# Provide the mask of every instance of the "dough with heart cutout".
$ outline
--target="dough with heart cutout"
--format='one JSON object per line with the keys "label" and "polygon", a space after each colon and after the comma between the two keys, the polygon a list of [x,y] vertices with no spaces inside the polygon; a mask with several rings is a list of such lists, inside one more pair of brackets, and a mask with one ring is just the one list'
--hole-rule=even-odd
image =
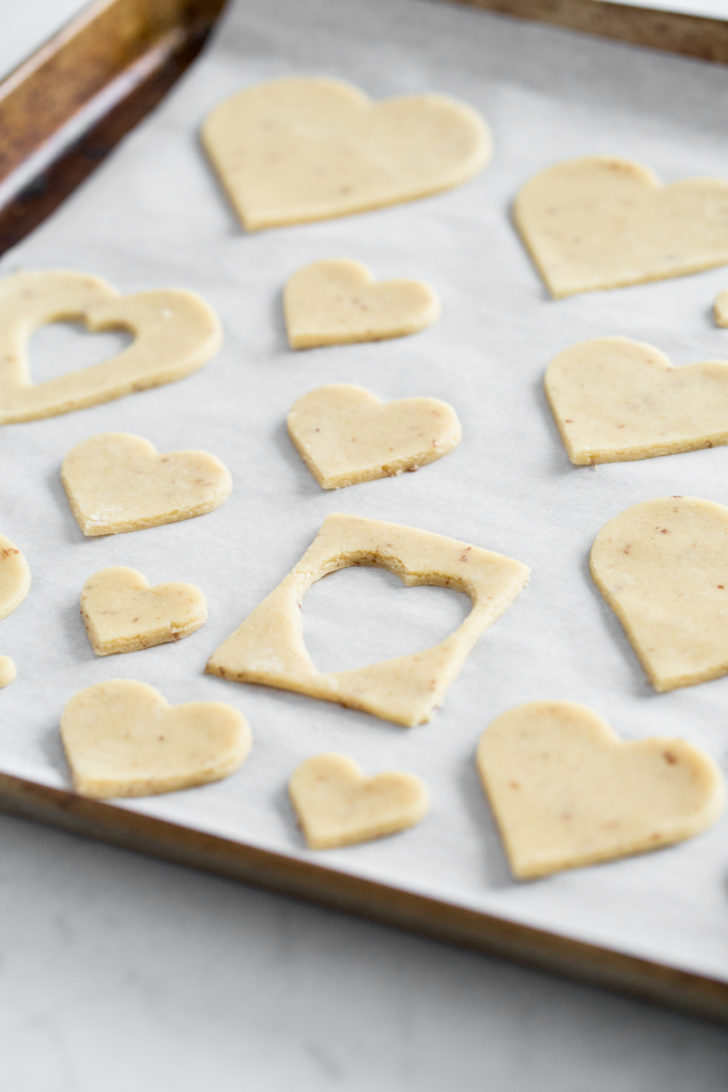
{"label": "dough with heart cutout", "polygon": [[428,285],[414,280],[395,280],[376,282],[368,268],[359,262],[346,259],[332,259],[314,262],[300,269],[289,278],[284,289],[284,312],[290,347],[300,349],[402,337],[419,331],[436,321],[441,311],[438,297]]}
{"label": "dough with heart cutout", "polygon": [[287,418],[288,432],[296,448],[319,485],[325,489],[332,489],[415,470],[446,455],[459,444],[461,437],[460,423],[452,407],[437,399],[424,397],[403,399],[385,404],[365,388],[349,384],[334,384],[311,391],[296,401]]}
{"label": "dough with heart cutout", "polygon": [[[215,313],[198,296],[183,290],[155,290],[122,297],[104,279],[70,271],[19,272],[0,280],[0,424],[23,422],[62,414],[182,378],[207,363],[218,350],[222,339],[221,327]],[[32,331],[47,323],[70,320],[83,322],[89,332],[123,328],[136,335],[132,344],[113,358],[33,385],[26,346]]]}
{"label": "dough with heart cutout", "polygon": [[96,536],[128,532],[195,517],[209,512],[220,506],[231,493],[232,481],[228,470],[216,457],[203,451],[186,450],[161,453],[145,438],[123,433],[103,433],[91,437],[72,448],[63,461],[61,475],[71,510],[85,536]]}
{"label": "dough with heart cutout", "polygon": [[494,720],[481,736],[477,752],[477,766],[501,834],[513,874],[520,880],[648,851],[692,837],[714,823],[725,806],[725,785],[721,774],[713,759],[681,739],[651,738],[624,743],[601,717],[585,706],[563,701],[537,701],[510,709]]}
{"label": "dough with heart cutout", "polygon": [[688,274],[728,263],[728,180],[695,178],[664,185],[650,169],[630,160],[603,156],[591,156],[558,163],[531,178],[518,192],[513,209],[515,224],[553,298],[600,289],[609,289]]}
{"label": "dough with heart cutout", "polygon": [[30,568],[22,552],[5,536],[0,535],[0,619],[4,618],[14,611],[26,597],[30,588],[31,580]]}
{"label": "dough with heart cutout", "polygon": [[95,573],[86,581],[81,594],[81,614],[92,649],[99,656],[134,651],[181,639],[199,629],[207,619],[206,599],[195,585],[178,582],[162,584],[151,587],[143,574],[132,568],[119,566],[107,568]]}
{"label": "dough with heart cutout", "polygon": [[460,185],[478,172],[490,158],[490,132],[479,114],[470,106],[442,94],[405,96],[376,103],[347,81],[321,77],[291,77],[254,85],[221,102],[207,117],[202,130],[203,145],[245,229],[254,230],[339,217],[424,197]]}
{"label": "dough with heart cutout", "polygon": [[235,708],[219,702],[207,701],[170,706],[157,689],[139,681],[117,679],[95,684],[75,694],[64,708],[61,721],[61,735],[76,792],[84,796],[96,798],[144,796],[175,791],[222,779],[236,770],[246,760],[251,744],[251,733],[246,720]]}
{"label": "dough with heart cutout", "polygon": [[10,657],[4,655],[0,655],[0,688],[4,688],[16,679],[17,673],[16,667],[13,661]]}
{"label": "dough with heart cutout", "polygon": [[310,757],[298,766],[289,780],[289,795],[309,847],[313,849],[333,848],[374,839],[411,827],[423,819],[429,808],[427,789],[421,779],[411,774],[391,771],[367,778],[355,762],[343,754],[327,753]]}
{"label": "dough with heart cutout", "polygon": [[549,363],[544,380],[546,394],[571,462],[579,465],[648,458],[728,443],[728,362],[711,361],[675,368],[661,351],[647,344],[618,336],[583,341],[562,351]]}

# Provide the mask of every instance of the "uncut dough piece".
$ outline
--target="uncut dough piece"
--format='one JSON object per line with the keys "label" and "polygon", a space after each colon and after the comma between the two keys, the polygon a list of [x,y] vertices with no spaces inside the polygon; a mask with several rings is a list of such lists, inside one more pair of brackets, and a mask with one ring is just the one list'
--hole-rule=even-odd
{"label": "uncut dough piece", "polygon": [[491,137],[485,122],[473,108],[445,95],[429,94],[401,97],[376,103],[349,82],[321,77],[292,77],[262,83],[246,89],[220,103],[206,118],[202,131],[203,145],[245,229],[254,230],[339,217],[420,198],[459,185],[478,173],[490,157]]}
{"label": "uncut dough piece", "polygon": [[584,341],[561,352],[549,363],[544,380],[546,394],[571,462],[579,465],[648,458],[728,443],[728,363],[713,361],[674,368],[666,356],[652,346],[619,336]]}
{"label": "uncut dough piece", "polygon": [[717,326],[724,327],[728,327],[728,290],[720,292],[716,299],[714,305],[714,319]]}
{"label": "uncut dough piece", "polygon": [[595,538],[590,557],[591,573],[602,595],[620,620],[655,690],[665,691],[713,679],[728,672],[728,508],[707,500],[670,496],[631,506],[606,524]]}
{"label": "uncut dough piece", "polygon": [[412,334],[435,322],[442,312],[438,298],[429,285],[413,280],[395,280],[376,282],[368,268],[359,262],[346,259],[316,261],[300,269],[290,277],[285,286],[283,300],[286,325],[291,348],[298,349],[395,338]]}
{"label": "uncut dough piece", "polygon": [[[529,568],[514,560],[440,535],[390,523],[341,514],[328,515],[309,549],[287,576],[212,655],[205,671],[232,680],[278,687],[361,710],[406,726],[423,723],[431,718],[480,635],[512,604],[529,579]],[[406,586],[429,585],[449,586],[470,596],[473,605],[469,616],[446,640],[422,651],[347,671],[319,673],[309,656],[303,640],[301,606],[306,591],[321,577],[352,565],[379,565],[396,574]]]}
{"label": "uncut dough piece", "polygon": [[17,676],[16,666],[11,658],[0,654],[0,689],[5,687],[15,680]]}
{"label": "uncut dough piece", "polygon": [[27,561],[19,549],[5,536],[0,535],[0,619],[4,618],[14,611],[26,597],[30,588],[31,580],[30,570]]}
{"label": "uncut dough piece", "polygon": [[170,706],[155,687],[131,680],[112,680],[90,686],[74,695],[64,708],[61,721],[61,734],[76,793],[94,798],[144,796],[175,791],[222,779],[237,769],[247,757],[251,744],[251,733],[245,718],[234,708],[223,703],[206,701]]}
{"label": "uncut dough piece", "polygon": [[205,452],[190,450],[159,453],[147,439],[123,433],[106,433],[93,436],[72,448],[63,461],[61,475],[70,507],[84,535],[95,536],[128,532],[195,517],[211,511],[220,506],[231,493],[232,482],[229,472],[217,458]]}
{"label": "uncut dough piece", "polygon": [[287,418],[288,435],[321,488],[332,489],[415,470],[444,456],[460,443],[461,427],[455,411],[448,404],[433,398],[408,398],[384,404],[371,392],[361,387],[348,384],[334,384],[311,391],[297,400]]}
{"label": "uncut dough piece", "polygon": [[[19,272],[0,280],[0,424],[28,421],[58,415],[182,378],[206,364],[220,347],[223,335],[215,313],[197,295],[181,290],[150,291],[122,297],[103,278],[67,271]],[[133,343],[117,355],[100,363],[33,385],[26,346],[31,333],[44,324],[58,321],[82,321],[89,332],[123,328],[135,335]]]}
{"label": "uncut dough piece", "polygon": [[365,777],[357,763],[343,754],[329,753],[312,756],[297,767],[289,781],[289,795],[310,849],[321,849],[338,847],[379,838],[415,825],[427,814],[429,803],[426,787],[418,777],[405,773],[390,771],[369,778]]}
{"label": "uncut dough piece", "polygon": [[143,574],[132,568],[118,566],[107,568],[95,573],[86,581],[81,594],[81,614],[92,649],[99,656],[134,651],[181,639],[199,629],[207,619],[206,600],[201,591],[192,584],[177,582],[150,586]]}
{"label": "uncut dough piece", "polygon": [[518,192],[513,207],[514,221],[532,258],[554,299],[598,289],[609,289],[688,274],[728,263],[728,181],[697,177],[664,186],[650,169],[629,160],[600,155],[561,162],[532,177]]}
{"label": "uncut dough piece", "polygon": [[477,754],[478,770],[496,818],[514,876],[525,879],[656,849],[693,836],[715,822],[725,806],[725,789],[722,775],[712,759],[681,739],[650,738],[624,744],[604,720],[588,708],[566,701],[539,701],[513,708],[495,719],[481,736]]}

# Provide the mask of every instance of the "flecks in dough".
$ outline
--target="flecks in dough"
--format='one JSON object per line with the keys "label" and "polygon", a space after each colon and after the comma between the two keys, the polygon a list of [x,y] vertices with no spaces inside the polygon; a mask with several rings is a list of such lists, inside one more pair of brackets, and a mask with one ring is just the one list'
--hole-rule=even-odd
{"label": "flecks in dough", "polygon": [[28,594],[31,582],[30,568],[22,552],[5,536],[0,535],[0,619],[6,617],[20,605]]}

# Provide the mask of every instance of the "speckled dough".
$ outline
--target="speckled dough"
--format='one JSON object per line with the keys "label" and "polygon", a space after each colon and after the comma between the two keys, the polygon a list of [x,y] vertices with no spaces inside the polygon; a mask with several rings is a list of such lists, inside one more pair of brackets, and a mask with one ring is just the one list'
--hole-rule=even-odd
{"label": "speckled dough", "polygon": [[[20,272],[0,280],[0,425],[49,417],[110,400],[129,393],[176,380],[203,366],[218,350],[222,341],[221,327],[213,311],[197,295],[181,290],[158,290],[122,297],[104,280],[90,275],[63,271]],[[90,332],[122,328],[134,334],[135,340],[127,349],[106,361],[33,385],[27,355],[27,341],[34,330],[47,323],[65,320],[82,321]]]}
{"label": "speckled dough", "polygon": [[425,817],[429,805],[427,790],[420,778],[407,773],[389,771],[370,778],[365,777],[357,764],[345,755],[330,753],[313,756],[299,765],[289,781],[289,795],[309,847],[313,849],[332,848],[375,839],[413,826]]}
{"label": "speckled dough", "polygon": [[714,320],[716,324],[721,327],[728,327],[728,290],[724,290],[717,295],[714,304]]}
{"label": "speckled dough", "polygon": [[4,655],[0,655],[0,689],[5,687],[14,681],[17,676],[17,672],[16,667],[13,661],[10,657]]}
{"label": "speckled dough", "polygon": [[206,599],[199,589],[191,584],[178,582],[150,586],[143,574],[132,568],[118,566],[107,568],[95,573],[86,581],[81,594],[81,614],[91,646],[98,656],[134,651],[181,639],[197,630],[207,619]]}
{"label": "speckled dough", "polygon": [[461,427],[455,411],[448,404],[433,398],[408,398],[384,404],[372,393],[361,387],[348,384],[334,384],[311,391],[296,401],[287,418],[288,431],[292,441],[317,482],[323,489],[333,489],[417,469],[444,456],[460,443]]}
{"label": "speckled dough", "polygon": [[132,680],[111,680],[90,686],[74,695],[65,707],[61,721],[61,734],[76,793],[95,798],[142,796],[170,792],[219,780],[229,775],[243,763],[251,747],[251,734],[246,720],[236,709],[223,703],[206,701],[170,706],[155,687]]}
{"label": "speckled dough", "polygon": [[595,538],[590,557],[591,573],[601,593],[618,616],[655,690],[665,691],[713,679],[728,672],[728,508],[706,500],[683,497],[670,497],[643,502],[627,509],[606,524]]}
{"label": "speckled dough", "polygon": [[106,433],[93,436],[73,447],[62,463],[61,477],[71,509],[84,535],[95,536],[127,532],[196,517],[219,507],[230,494],[233,485],[229,472],[217,458],[205,452],[192,450],[159,453],[149,441],[141,437],[120,433]]}
{"label": "speckled dough", "polygon": [[295,77],[273,80],[246,89],[219,104],[208,116],[202,130],[203,144],[245,229],[253,230],[339,217],[419,198],[459,185],[476,174],[489,159],[491,142],[485,122],[472,107],[446,96],[435,94],[410,95],[374,104],[362,91],[345,81],[320,77]]}
{"label": "speckled dough", "polygon": [[574,464],[589,464],[648,458],[728,443],[728,362],[711,361],[675,368],[657,348],[619,336],[585,341],[563,351],[549,364],[544,381],[547,396],[569,457]]}
{"label": "speckled dough", "polygon": [[[515,560],[426,531],[349,515],[329,514],[311,546],[291,572],[216,651],[207,664],[206,672],[230,679],[279,687],[368,712],[385,719],[409,726],[427,721],[441,702],[479,636],[511,605],[528,580],[529,568]],[[303,639],[300,605],[308,588],[321,577],[352,565],[377,565],[396,573],[406,586],[435,585],[454,587],[470,596],[473,607],[465,621],[445,640],[425,650],[351,670],[333,673],[319,673],[308,654]]]}
{"label": "speckled dough", "polygon": [[478,770],[498,824],[513,874],[520,880],[647,851],[691,837],[712,824],[724,809],[725,789],[722,775],[712,759],[681,739],[649,738],[624,744],[604,720],[588,708],[570,702],[540,701],[513,708],[495,719],[480,738],[477,755]]}
{"label": "speckled dough", "polygon": [[284,291],[284,312],[290,347],[295,349],[387,339],[413,334],[436,321],[441,310],[438,298],[429,285],[413,280],[395,280],[376,282],[368,268],[359,262],[346,259],[333,259],[315,262],[300,269],[289,278]]}
{"label": "speckled dough", "polygon": [[534,176],[521,188],[514,202],[514,218],[521,236],[554,298],[600,289],[609,289],[692,273],[728,263],[728,181],[698,177],[664,186],[651,170],[630,160],[601,156],[593,156],[558,163]]}
{"label": "speckled dough", "polygon": [[27,595],[30,588],[31,580],[30,570],[27,562],[21,551],[5,536],[0,535],[0,619],[6,617],[20,605]]}

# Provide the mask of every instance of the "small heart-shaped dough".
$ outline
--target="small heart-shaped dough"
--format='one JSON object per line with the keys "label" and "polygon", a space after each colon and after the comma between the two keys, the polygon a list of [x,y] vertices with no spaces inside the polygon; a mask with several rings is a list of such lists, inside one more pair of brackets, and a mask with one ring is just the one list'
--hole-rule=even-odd
{"label": "small heart-shaped dough", "polygon": [[313,849],[331,848],[371,840],[415,825],[426,815],[429,804],[426,786],[417,776],[399,772],[386,772],[370,778],[365,777],[357,764],[345,755],[329,753],[313,756],[299,765],[289,781],[289,794],[308,844]]}
{"label": "small heart-shaped dough", "polygon": [[459,444],[461,437],[460,423],[452,407],[434,398],[408,398],[384,404],[371,392],[356,385],[334,384],[311,391],[296,401],[287,418],[288,432],[296,448],[319,485],[325,489],[337,488],[417,469],[446,455]]}
{"label": "small heart-shaped dough", "polygon": [[519,191],[514,204],[514,221],[537,267],[554,298],[600,289],[608,289],[687,274],[728,263],[728,181],[699,177],[663,186],[652,170],[630,160],[601,156],[591,156],[558,163],[531,178]]}
{"label": "small heart-shaped dough", "polygon": [[577,465],[641,459],[728,443],[728,363],[713,361],[675,368],[659,349],[619,336],[584,341],[558,354],[548,366],[543,384],[570,460]]}
{"label": "small heart-shaped dough", "polygon": [[127,532],[195,517],[214,510],[226,500],[232,490],[232,481],[228,470],[216,457],[201,451],[189,450],[159,453],[147,439],[123,433],[103,433],[91,437],[72,448],[63,461],[61,476],[71,509],[84,535],[95,536]]}
{"label": "small heart-shaped dough", "polygon": [[0,688],[3,688],[10,684],[17,676],[17,672],[16,667],[12,659],[4,655],[0,655]]}
{"label": "small heart-shaped dough", "polygon": [[717,326],[724,327],[728,327],[728,290],[724,290],[717,295],[714,304],[714,319]]}
{"label": "small heart-shaped dough", "polygon": [[81,614],[93,652],[100,656],[133,651],[180,639],[192,633],[205,623],[207,617],[206,600],[201,591],[191,584],[178,582],[150,586],[143,574],[130,567],[110,567],[95,573],[86,581],[81,594]]}
{"label": "small heart-shaped dough", "polygon": [[61,721],[61,734],[75,789],[81,795],[94,798],[142,796],[170,792],[222,779],[238,768],[247,757],[251,744],[250,729],[244,717],[234,707],[218,702],[206,701],[170,706],[155,687],[132,680],[111,680],[90,686],[74,695],[64,708]]}
{"label": "small heart-shaped dough", "polygon": [[514,707],[494,720],[481,737],[476,757],[479,772],[501,833],[514,876],[524,879],[647,851],[691,837],[712,824],[724,808],[725,790],[722,775],[712,759],[681,739],[649,738],[624,744],[604,720],[588,708],[570,702],[542,701]]}
{"label": "small heart-shaped dough", "polygon": [[283,300],[286,325],[291,348],[296,349],[396,338],[414,333],[433,323],[440,315],[440,303],[434,291],[426,284],[412,280],[396,280],[376,282],[368,268],[359,262],[346,259],[333,259],[314,262],[300,269],[290,277],[285,287]]}
{"label": "small heart-shaped dough", "polygon": [[476,174],[489,159],[491,142],[485,122],[472,107],[446,96],[434,94],[401,97],[374,104],[362,91],[345,81],[319,77],[295,77],[274,80],[250,87],[220,103],[208,116],[202,130],[203,144],[245,229],[253,230],[338,217],[420,198],[459,185]]}
{"label": "small heart-shaped dough", "polygon": [[27,596],[31,582],[30,570],[27,562],[21,551],[8,539],[0,534],[0,620],[14,611]]}

